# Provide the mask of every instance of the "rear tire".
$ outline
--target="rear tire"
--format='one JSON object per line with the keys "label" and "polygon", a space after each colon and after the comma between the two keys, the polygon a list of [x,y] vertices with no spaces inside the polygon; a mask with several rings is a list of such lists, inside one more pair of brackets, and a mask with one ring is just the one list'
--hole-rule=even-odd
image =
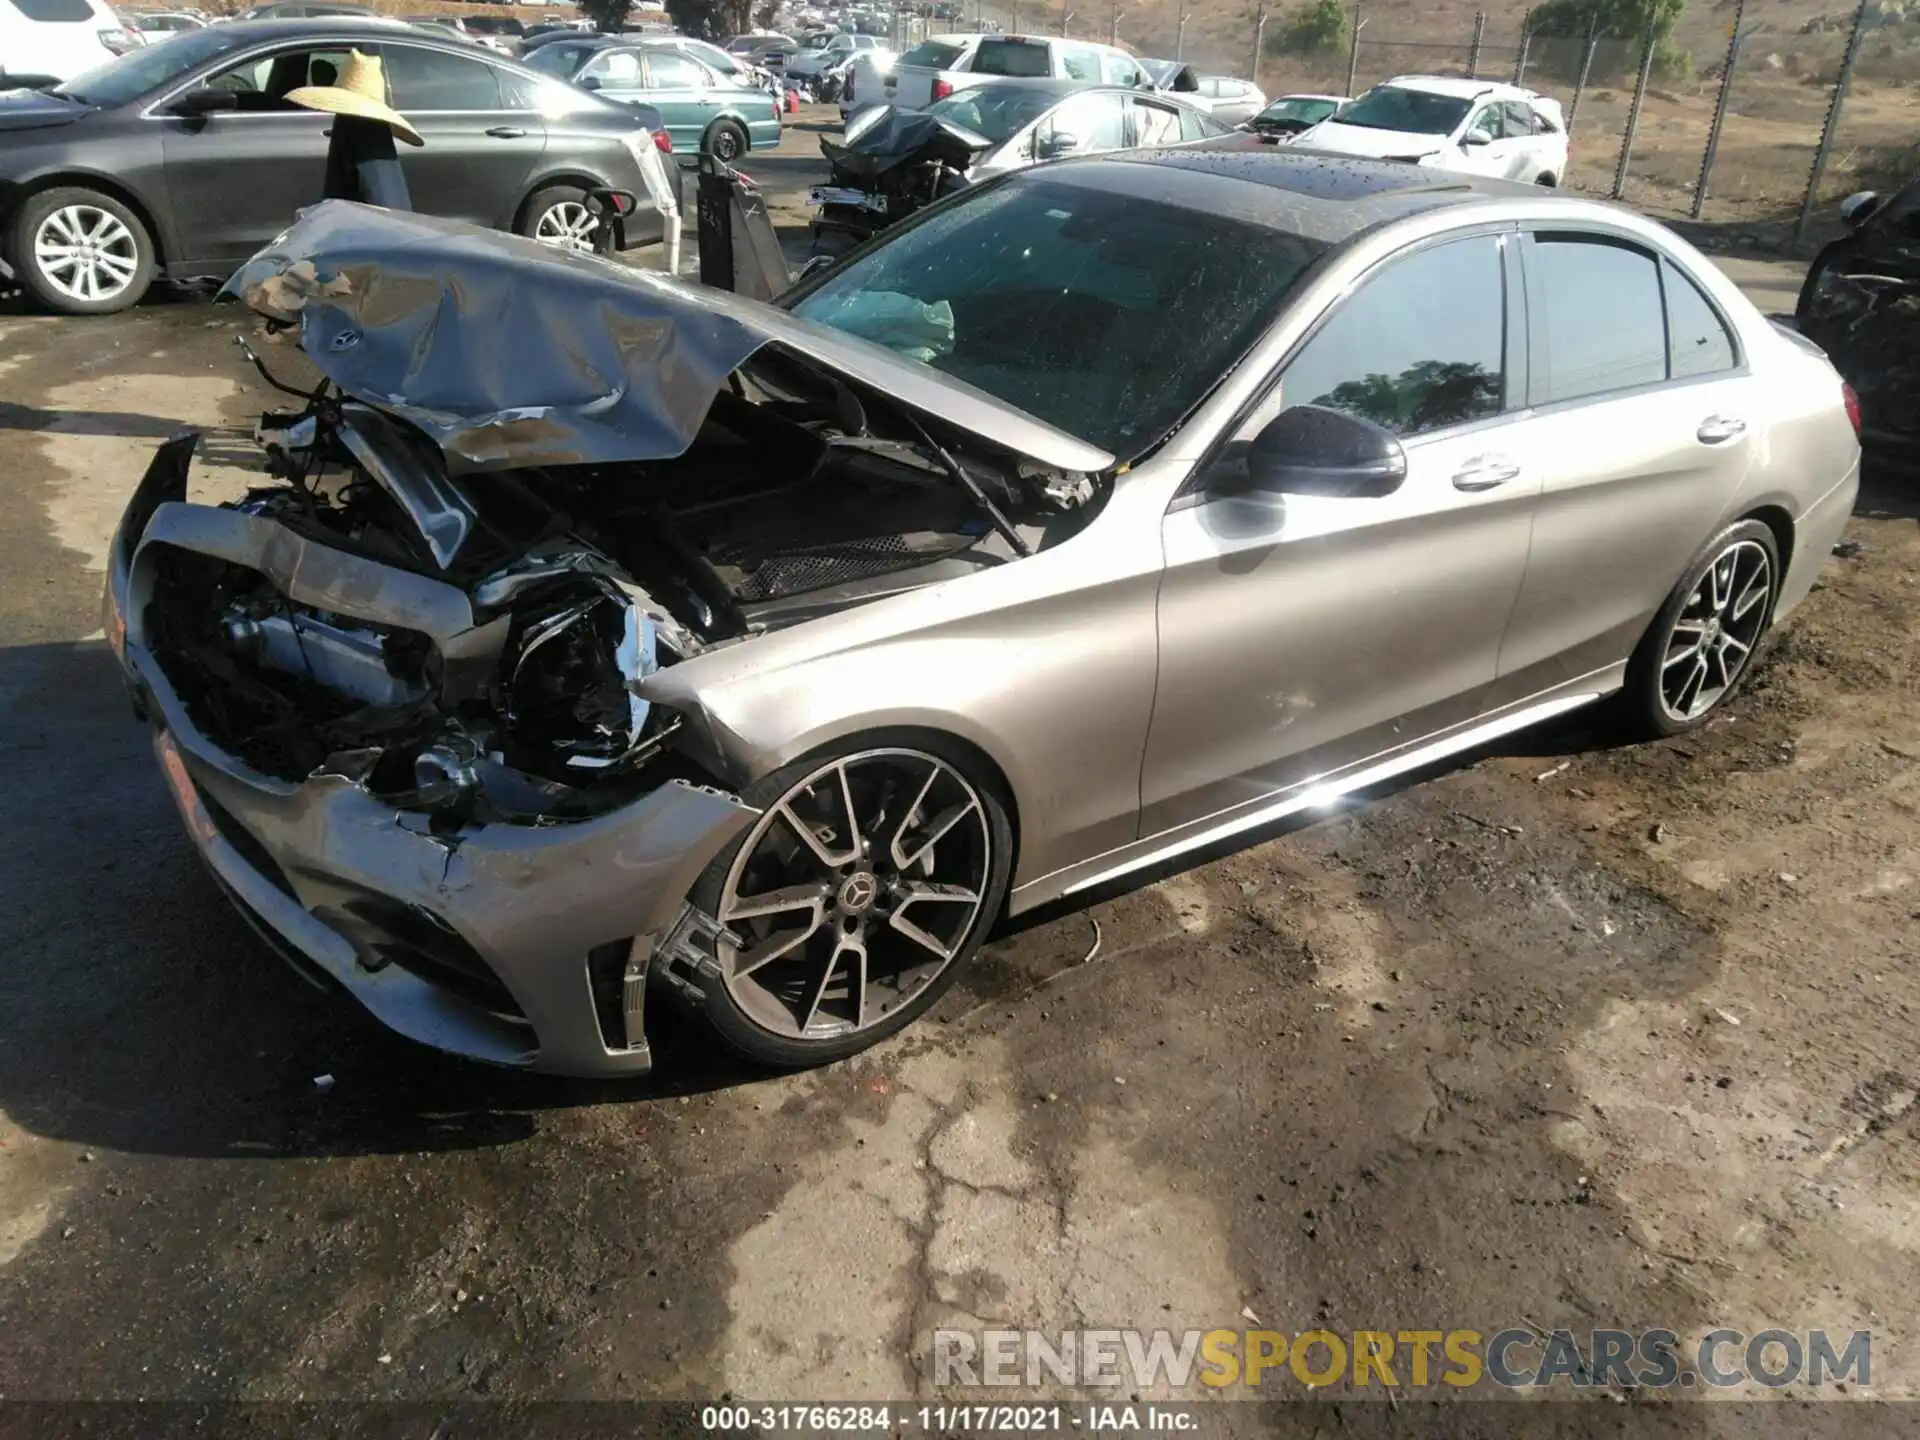
{"label": "rear tire", "polygon": [[746,131],[736,122],[730,119],[720,119],[708,128],[702,140],[702,152],[725,163],[733,163],[750,149],[750,140]]}
{"label": "rear tire", "polygon": [[1557,188],[1559,179],[1551,172],[1542,172],[1536,179],[1535,184],[1544,188]]}
{"label": "rear tire", "polygon": [[78,315],[115,313],[134,306],[150,288],[156,269],[155,247],[147,227],[131,209],[111,196],[83,187],[57,187],[27,198],[16,217],[8,245],[21,284],[39,305],[59,313]]}
{"label": "rear tire", "polygon": [[587,192],[580,187],[562,184],[543,187],[530,197],[523,209],[518,229],[520,234],[557,248],[591,253],[597,222],[587,203]]}
{"label": "rear tire", "polygon": [[1012,829],[998,779],[969,749],[942,735],[921,731],[871,731],[831,743],[748,786],[740,796],[762,816],[702,872],[688,898],[738,938],[715,941],[717,972],[699,971],[703,1010],[724,1042],[748,1059],[777,1068],[799,1068],[842,1060],[899,1031],[936,1003],[975,954],[1003,908],[1011,871]]}
{"label": "rear tire", "polygon": [[1636,739],[1676,736],[1704,724],[1738,689],[1751,669],[1752,659],[1771,622],[1782,576],[1778,546],[1770,527],[1756,520],[1742,520],[1726,528],[1701,549],[1663,605],[1631,658],[1619,704],[1623,724]]}

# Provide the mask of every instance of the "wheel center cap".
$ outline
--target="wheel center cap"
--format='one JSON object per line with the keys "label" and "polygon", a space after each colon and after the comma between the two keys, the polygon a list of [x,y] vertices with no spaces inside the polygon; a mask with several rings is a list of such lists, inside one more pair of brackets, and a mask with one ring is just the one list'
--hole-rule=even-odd
{"label": "wheel center cap", "polygon": [[876,877],[871,872],[861,871],[848,876],[838,891],[837,904],[845,914],[861,914],[871,909],[877,899],[879,887]]}
{"label": "wheel center cap", "polygon": [[1715,617],[1708,620],[1703,634],[1702,645],[1711,645],[1717,642],[1721,635],[1722,626],[1719,618]]}

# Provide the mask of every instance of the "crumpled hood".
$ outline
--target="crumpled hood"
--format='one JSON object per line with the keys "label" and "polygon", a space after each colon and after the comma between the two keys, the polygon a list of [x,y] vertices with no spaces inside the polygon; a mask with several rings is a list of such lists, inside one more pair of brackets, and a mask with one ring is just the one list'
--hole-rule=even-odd
{"label": "crumpled hood", "polygon": [[850,121],[844,144],[822,138],[821,148],[837,175],[851,179],[874,178],[905,165],[937,160],[964,172],[976,157],[996,143],[965,127],[928,113],[887,106],[870,110]]}
{"label": "crumpled hood", "polygon": [[1326,120],[1298,135],[1292,143],[1300,149],[1375,158],[1410,157],[1424,156],[1449,148],[1452,144],[1447,136],[1385,130],[1343,124],[1333,120]]}
{"label": "crumpled hood", "polygon": [[414,423],[441,446],[453,471],[667,459],[686,451],[730,373],[766,344],[777,344],[908,405],[1050,466],[1083,473],[1107,470],[1114,457],[974,388],[865,341],[749,299],[457,221],[332,200],[303,211],[294,225],[245,264],[222,289],[265,315],[298,322],[306,355],[344,392]]}
{"label": "crumpled hood", "polygon": [[0,132],[66,125],[94,112],[93,107],[35,90],[20,88],[0,88]]}

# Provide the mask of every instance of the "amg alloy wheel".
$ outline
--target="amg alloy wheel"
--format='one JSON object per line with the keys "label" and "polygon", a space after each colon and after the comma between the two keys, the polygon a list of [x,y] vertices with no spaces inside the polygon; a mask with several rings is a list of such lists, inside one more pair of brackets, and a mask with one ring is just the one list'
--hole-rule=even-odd
{"label": "amg alloy wheel", "polygon": [[967,759],[941,745],[876,745],[808,758],[770,777],[762,815],[727,860],[712,867],[694,897],[724,928],[715,948],[720,977],[708,987],[707,1010],[725,1038],[752,1058],[782,1066],[815,1063],[848,1055],[903,1027],[938,998],[989,927],[1003,900],[1009,867],[1010,829],[994,789],[969,775]]}
{"label": "amg alloy wheel", "polygon": [[1767,525],[1749,520],[1732,525],[1709,544],[1668,599],[1631,661],[1624,698],[1636,729],[1655,735],[1673,735],[1701,724],[1737,688],[1772,617],[1780,576],[1778,545]]}

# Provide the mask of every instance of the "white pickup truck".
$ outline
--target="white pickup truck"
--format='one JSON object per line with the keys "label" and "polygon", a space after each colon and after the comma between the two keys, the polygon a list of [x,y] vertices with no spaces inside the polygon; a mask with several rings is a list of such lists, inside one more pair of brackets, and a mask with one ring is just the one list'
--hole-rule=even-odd
{"label": "white pickup truck", "polygon": [[985,34],[948,34],[929,38],[898,57],[889,69],[857,57],[850,72],[851,92],[842,97],[843,112],[850,113],[882,103],[905,109],[920,109],[969,85],[1002,78],[1063,78],[1098,84],[1151,88],[1151,82],[1132,56],[1116,47],[1056,37]]}

